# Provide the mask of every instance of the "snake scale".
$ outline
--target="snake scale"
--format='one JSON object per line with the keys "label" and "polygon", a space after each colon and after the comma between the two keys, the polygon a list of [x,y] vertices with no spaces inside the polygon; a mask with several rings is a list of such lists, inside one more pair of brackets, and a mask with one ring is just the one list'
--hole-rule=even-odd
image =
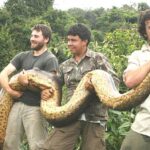
{"label": "snake scale", "polygon": [[[99,97],[100,102],[104,104],[109,108],[123,111],[136,106],[143,102],[148,96],[150,92],[150,74],[148,74],[141,84],[140,84],[135,88],[130,90],[124,94],[120,94],[115,86],[114,82],[110,74],[104,71],[100,70],[95,70],[90,72],[85,75],[79,83],[73,95],[70,100],[66,104],[62,106],[60,105],[61,101],[60,87],[59,80],[55,75],[36,69],[26,71],[26,75],[29,83],[27,86],[23,86],[18,79],[20,74],[19,73],[15,75],[10,79],[9,84],[13,90],[23,91],[27,88],[33,90],[41,91],[45,89],[53,89],[53,93],[51,97],[47,100],[41,100],[41,107],[40,105],[41,112],[50,123],[56,126],[61,126],[66,124],[72,121],[80,115],[83,111],[89,100],[90,95],[94,93]],[[8,117],[10,110],[13,104],[13,100],[11,96],[3,89],[1,89],[0,96],[0,142],[1,144],[4,140]]]}

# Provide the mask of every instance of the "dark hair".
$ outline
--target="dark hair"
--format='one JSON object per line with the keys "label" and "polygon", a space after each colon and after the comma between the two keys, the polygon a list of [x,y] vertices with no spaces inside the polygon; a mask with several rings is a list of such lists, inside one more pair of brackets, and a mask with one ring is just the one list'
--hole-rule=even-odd
{"label": "dark hair", "polygon": [[87,44],[88,45],[91,39],[91,33],[89,29],[87,29],[89,28],[84,25],[79,23],[77,24],[76,24],[70,27],[70,28],[67,33],[67,35],[79,36],[81,40],[87,40],[88,41]]}
{"label": "dark hair", "polygon": [[145,25],[145,21],[150,20],[150,9],[148,9],[146,10],[141,12],[140,17],[139,15],[139,20],[138,31],[142,37],[146,40],[148,40],[147,37]]}
{"label": "dark hair", "polygon": [[52,34],[51,28],[43,24],[39,24],[35,25],[32,29],[33,32],[33,30],[40,31],[41,31],[43,36],[46,38],[49,38],[48,44],[50,42]]}

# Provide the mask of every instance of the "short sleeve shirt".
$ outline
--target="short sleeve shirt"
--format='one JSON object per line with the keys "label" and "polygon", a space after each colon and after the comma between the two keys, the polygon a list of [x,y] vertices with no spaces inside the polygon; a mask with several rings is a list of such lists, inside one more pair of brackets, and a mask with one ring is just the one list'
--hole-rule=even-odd
{"label": "short sleeve shirt", "polygon": [[[137,114],[135,118],[135,120],[131,127],[132,129],[133,130],[137,132],[138,133],[145,135],[150,136],[150,94],[146,99],[140,106],[140,110]],[[148,44],[144,44],[141,49],[142,50],[134,51],[129,58],[128,63],[127,69],[126,69],[124,73],[128,72],[127,71],[136,69],[143,65],[149,61],[150,61],[150,46]]]}
{"label": "short sleeve shirt", "polygon": [[[42,54],[39,56],[33,56],[33,51],[25,51],[27,52],[22,52],[15,56],[10,62],[13,66],[14,65],[17,71],[33,69],[34,68],[38,68],[45,71],[49,72],[58,71],[58,62],[55,56],[50,52],[46,51]],[[32,93],[30,90],[26,90],[23,94],[16,102],[20,101],[28,105],[33,106],[39,106],[40,104],[40,93],[36,93],[32,91]]]}

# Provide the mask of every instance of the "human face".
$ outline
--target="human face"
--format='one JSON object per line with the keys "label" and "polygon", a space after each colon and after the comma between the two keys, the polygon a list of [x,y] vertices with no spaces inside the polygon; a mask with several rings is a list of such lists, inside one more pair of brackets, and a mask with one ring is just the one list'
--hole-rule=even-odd
{"label": "human face", "polygon": [[67,45],[68,43],[68,48],[69,48],[72,54],[77,55],[81,54],[86,50],[87,44],[87,40],[83,40],[79,38],[81,37],[77,36],[68,35],[67,38],[67,42],[68,40]]}
{"label": "human face", "polygon": [[145,21],[145,26],[147,38],[150,43],[150,20],[146,20],[148,21]]}
{"label": "human face", "polygon": [[43,35],[41,31],[39,31],[33,30],[31,34],[30,41],[31,45],[31,49],[36,50],[34,51],[39,51],[47,44],[48,40],[49,39],[46,39]]}

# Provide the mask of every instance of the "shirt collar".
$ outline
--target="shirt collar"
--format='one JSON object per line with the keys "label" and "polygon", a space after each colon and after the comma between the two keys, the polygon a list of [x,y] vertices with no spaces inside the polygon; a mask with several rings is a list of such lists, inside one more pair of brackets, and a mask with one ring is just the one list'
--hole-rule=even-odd
{"label": "shirt collar", "polygon": [[[83,59],[87,56],[88,57],[92,57],[93,55],[91,51],[89,50],[91,49],[87,49],[86,54],[85,52],[85,56],[83,56],[83,58],[81,59]],[[70,59],[70,62],[75,62],[74,58],[72,56]]]}
{"label": "shirt collar", "polygon": [[144,53],[144,51],[149,51],[150,53],[150,45],[147,43],[143,45],[141,49]]}
{"label": "shirt collar", "polygon": [[90,57],[94,56],[93,55],[93,53],[89,50],[91,49],[87,49],[87,51],[85,55],[85,56]]}

